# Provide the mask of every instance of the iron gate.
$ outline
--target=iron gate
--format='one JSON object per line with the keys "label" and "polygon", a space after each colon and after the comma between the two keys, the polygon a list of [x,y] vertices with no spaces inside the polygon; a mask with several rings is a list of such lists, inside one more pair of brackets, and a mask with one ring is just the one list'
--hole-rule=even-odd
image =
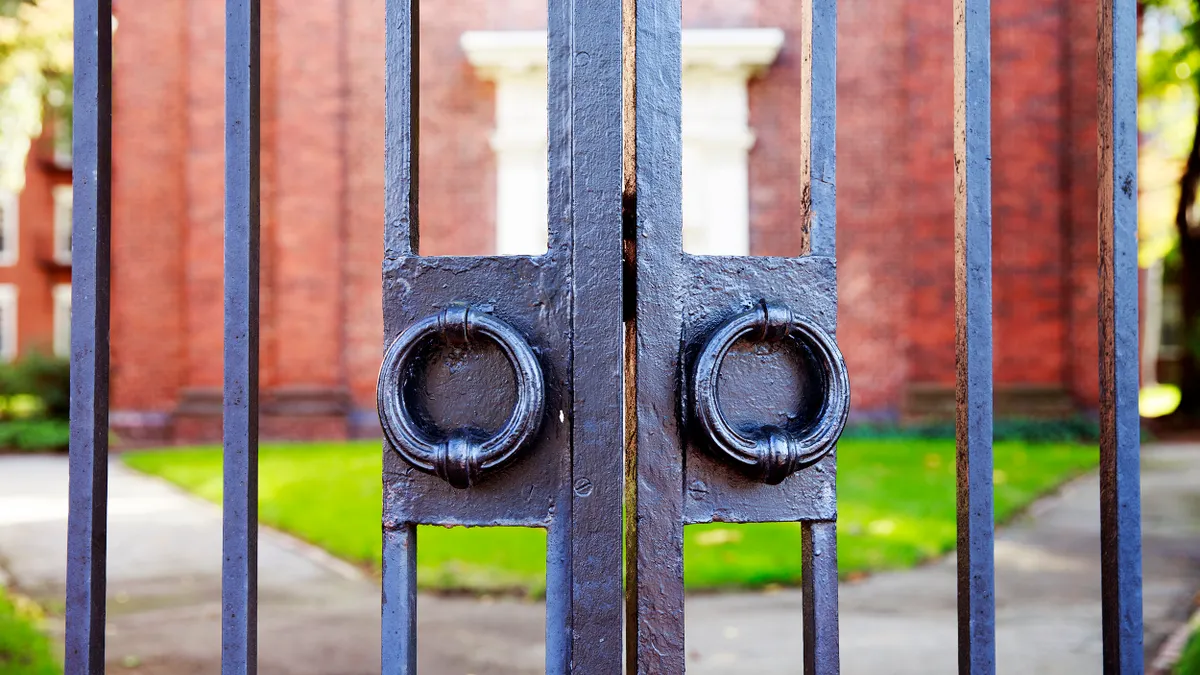
{"label": "iron gate", "polygon": [[[546,672],[670,674],[684,671],[682,537],[685,523],[795,521],[803,523],[804,673],[838,673],[835,452],[849,404],[848,379],[832,335],[836,324],[835,212],[836,0],[803,0],[803,85],[796,96],[803,121],[804,213],[796,215],[810,254],[799,258],[699,257],[682,252],[680,0],[549,0],[549,247],[542,257],[429,258],[418,255],[417,0],[388,0],[384,316],[388,347],[380,377],[379,408],[386,437],[384,479],[383,673],[416,672],[416,525],[520,525],[548,529]],[[1098,0],[1102,547],[1105,673],[1142,673],[1137,333],[1135,0]],[[103,673],[108,435],[112,0],[76,0],[72,375],[66,673]],[[956,272],[960,673],[994,673],[992,434],[990,0],[955,0]],[[224,456],[223,673],[256,673],[258,369],[258,261],[259,1],[227,0]],[[738,356],[750,348],[773,357],[767,380],[725,385],[727,401],[718,401],[718,383],[742,373]],[[429,366],[448,358],[468,363],[454,376]],[[804,402],[797,422],[781,411],[780,400]],[[487,410],[460,402],[483,391],[492,397]],[[437,406],[415,400],[441,390]]]}

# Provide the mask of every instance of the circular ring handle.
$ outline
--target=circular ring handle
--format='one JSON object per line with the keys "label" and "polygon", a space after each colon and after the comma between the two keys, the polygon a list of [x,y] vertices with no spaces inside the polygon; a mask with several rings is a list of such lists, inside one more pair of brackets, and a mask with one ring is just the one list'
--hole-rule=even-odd
{"label": "circular ring handle", "polygon": [[[695,415],[714,446],[730,462],[764,483],[776,485],[797,471],[816,463],[832,450],[847,421],[850,397],[849,378],[842,354],[831,336],[810,320],[796,315],[784,306],[762,301],[759,307],[728,320],[710,335],[697,358],[692,387]],[[822,403],[816,419],[798,434],[769,424],[744,434],[732,428],[721,411],[718,395],[718,378],[725,357],[736,341],[747,336],[758,342],[777,342],[791,336],[808,347],[821,373]]]}
{"label": "circular ring handle", "polygon": [[[377,397],[379,416],[384,433],[392,447],[415,469],[438,476],[456,488],[468,488],[476,484],[484,474],[513,460],[538,432],[544,415],[545,395],[543,374],[534,352],[516,330],[501,320],[466,306],[454,306],[412,325],[393,341],[386,351],[378,380]],[[414,421],[404,398],[403,383],[409,369],[409,362],[419,346],[428,339],[438,336],[453,345],[467,345],[482,335],[498,345],[513,368],[516,378],[516,402],[512,413],[502,428],[491,438],[479,442],[466,429],[453,432],[444,440],[434,440]]]}

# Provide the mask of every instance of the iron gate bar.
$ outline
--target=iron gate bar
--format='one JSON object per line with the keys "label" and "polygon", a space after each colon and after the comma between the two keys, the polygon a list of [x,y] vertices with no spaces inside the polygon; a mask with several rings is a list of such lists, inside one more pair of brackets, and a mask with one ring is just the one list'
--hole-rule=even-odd
{"label": "iron gate bar", "polygon": [[1099,311],[1101,444],[1100,449],[1103,637],[1105,673],[1125,675],[1144,672],[1141,557],[1140,458],[1138,301],[1137,180],[1138,141],[1136,48],[1137,36],[1136,0],[1098,0],[1099,154]]}
{"label": "iron gate bar", "polygon": [[224,327],[223,458],[222,675],[254,675],[257,671],[258,479],[259,401],[259,281],[260,229],[259,211],[260,47],[260,0],[226,0],[225,222],[224,227]]}
{"label": "iron gate bar", "polygon": [[[801,0],[802,32],[800,38],[803,51],[801,82],[802,187],[807,193],[806,212],[801,221],[802,230],[808,233],[809,255],[836,260],[836,206],[837,42],[837,0]],[[837,675],[840,671],[836,505],[834,496],[834,518],[821,522],[805,521],[802,525],[802,581],[804,612],[804,654],[806,675]],[[826,315],[831,335],[837,327],[837,308],[836,267],[827,274],[826,303],[821,308]],[[835,492],[836,460],[830,458],[828,481]]]}
{"label": "iron gate bar", "polygon": [[[627,319],[628,513],[628,672],[678,674],[685,670],[682,538],[684,524],[715,522],[802,522],[804,543],[805,659],[808,674],[838,673],[836,517],[836,461],[834,453],[784,479],[769,471],[765,483],[734,469],[711,450],[713,444],[692,413],[686,382],[706,343],[734,317],[763,308],[763,336],[777,334],[779,316],[803,317],[830,335],[836,326],[835,220],[836,216],[836,1],[810,0],[801,3],[803,80],[797,98],[803,136],[804,210],[796,219],[811,255],[795,258],[689,255],[682,250],[681,161],[681,5],[673,1],[630,0],[627,8],[629,69],[633,82],[627,173],[627,236],[634,295]],[[760,387],[732,401],[764,415],[777,402],[767,397],[776,386]],[[782,426],[773,430],[762,457],[768,466],[783,457]],[[802,385],[804,397],[817,393]],[[830,404],[821,411],[841,409]]]}
{"label": "iron gate bar", "polygon": [[[489,312],[509,325],[531,346],[544,373],[546,417],[518,459],[488,474],[467,489],[455,489],[439,478],[415,470],[390,448],[384,448],[384,578],[382,666],[385,673],[415,673],[416,665],[415,525],[540,527],[548,530],[546,672],[609,673],[620,671],[622,602],[621,547],[622,435],[617,420],[621,403],[621,4],[619,0],[551,0],[548,4],[549,149],[548,250],[540,256],[421,257],[418,252],[417,175],[419,17],[414,0],[391,0],[387,3],[386,222],[384,273],[384,328],[389,341],[423,317],[463,304]],[[473,391],[487,391],[501,407],[508,388],[501,372],[475,361],[453,379],[475,383]],[[445,430],[480,417],[472,403],[455,399],[423,420]],[[434,374],[424,387],[429,393],[453,384],[449,377]],[[426,358],[431,364],[442,358],[434,350]]]}
{"label": "iron gate bar", "polygon": [[957,493],[958,618],[958,657],[960,674],[991,675],[995,670],[994,530],[993,487],[993,398],[991,136],[991,77],[990,0],[954,0],[955,156],[955,274]]}
{"label": "iron gate bar", "polygon": [[[569,13],[569,27],[553,21],[556,30],[550,44],[559,45],[569,36],[569,79],[554,85],[570,87],[569,117],[551,107],[551,115],[569,120],[567,153],[569,172],[555,172],[570,184],[569,201],[556,206],[557,194],[551,193],[550,218],[559,217],[566,205],[570,232],[572,413],[571,438],[570,548],[571,636],[569,673],[605,675],[621,673],[624,597],[622,568],[624,447],[623,414],[622,208],[623,204],[623,44],[623,0],[549,0],[551,16]],[[550,58],[561,59],[563,50],[552,49]]]}
{"label": "iron gate bar", "polygon": [[[387,0],[385,8],[385,109],[385,260],[391,260],[416,254],[419,243],[418,211],[419,76],[418,65],[419,43],[419,0]],[[417,623],[416,569],[417,555],[416,523],[412,522],[388,522],[384,513],[382,573],[381,659],[383,675],[416,674]]]}
{"label": "iron gate bar", "polygon": [[800,93],[801,99],[801,185],[808,195],[803,206],[806,210],[800,226],[807,239],[808,254],[833,258],[836,253],[836,166],[837,60],[837,0],[802,0],[800,4],[802,27],[800,39],[802,52]]}
{"label": "iron gate bar", "polygon": [[71,339],[68,550],[66,587],[64,674],[85,675],[104,672],[105,647],[110,313],[112,17],[111,0],[76,0],[74,4],[73,253]]}
{"label": "iron gate bar", "polygon": [[626,235],[632,273],[633,310],[627,313],[626,358],[627,511],[630,515],[626,539],[627,585],[626,650],[628,675],[681,675],[685,670],[683,567],[684,488],[679,347],[682,318],[679,281],[682,255],[681,8],[680,0],[626,0],[626,30],[633,44],[626,44],[626,74],[634,79],[627,124],[626,193]]}

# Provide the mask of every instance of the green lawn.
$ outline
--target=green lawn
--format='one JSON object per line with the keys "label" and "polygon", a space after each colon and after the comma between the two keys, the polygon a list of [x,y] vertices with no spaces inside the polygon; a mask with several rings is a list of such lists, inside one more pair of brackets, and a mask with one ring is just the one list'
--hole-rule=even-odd
{"label": "green lawn", "polygon": [[1194,629],[1178,661],[1173,669],[1174,675],[1200,675],[1200,626],[1193,622]]}
{"label": "green lawn", "polygon": [[51,641],[36,627],[41,612],[28,601],[10,595],[0,585],[0,675],[60,675],[62,671],[52,654]]}
{"label": "green lawn", "polygon": [[[954,444],[952,440],[902,439],[844,439],[839,445],[839,566],[843,576],[881,569],[908,567],[953,549],[956,537]],[[260,520],[297,535],[351,561],[377,566],[380,561],[381,445],[374,441],[336,444],[263,445],[260,456]],[[492,590],[519,589],[536,594],[544,588],[545,532],[513,528],[467,529],[422,528],[419,536],[418,579],[424,588]],[[800,574],[800,526],[794,522],[746,525],[713,524],[688,527],[685,532],[685,580],[690,589],[796,585]],[[1098,464],[1098,449],[1081,445],[1032,445],[1007,441],[994,447],[997,520],[1006,520],[1039,496]],[[164,478],[215,502],[222,496],[221,457],[218,447],[129,453],[123,456],[129,466]]]}

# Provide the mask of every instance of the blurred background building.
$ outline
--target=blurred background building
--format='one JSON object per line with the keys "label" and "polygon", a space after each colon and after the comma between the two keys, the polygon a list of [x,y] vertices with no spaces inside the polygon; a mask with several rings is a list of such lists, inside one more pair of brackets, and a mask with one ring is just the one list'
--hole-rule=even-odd
{"label": "blurred background building", "polygon": [[[262,201],[262,375],[264,436],[296,438],[376,435],[375,383],[382,346],[380,273],[384,188],[384,0],[263,0]],[[119,0],[115,9],[112,370],[112,426],[129,440],[201,440],[219,437],[222,319],[223,5],[205,0]],[[839,87],[839,337],[852,374],[855,416],[873,420],[937,419],[953,413],[954,343],[953,53],[950,24],[941,5],[918,0],[840,2]],[[994,147],[995,353],[998,415],[1060,418],[1095,408],[1097,400],[1095,122],[1095,9],[1092,0],[1014,0],[994,6]],[[420,101],[421,254],[428,255],[529,254],[546,250],[545,0],[476,1],[422,4]],[[689,253],[788,256],[800,254],[800,16],[795,3],[781,0],[684,1],[684,241]],[[62,317],[69,316],[69,212],[69,164],[50,127],[30,157],[25,191],[0,200],[0,313],[0,355],[40,343],[65,351]]]}

